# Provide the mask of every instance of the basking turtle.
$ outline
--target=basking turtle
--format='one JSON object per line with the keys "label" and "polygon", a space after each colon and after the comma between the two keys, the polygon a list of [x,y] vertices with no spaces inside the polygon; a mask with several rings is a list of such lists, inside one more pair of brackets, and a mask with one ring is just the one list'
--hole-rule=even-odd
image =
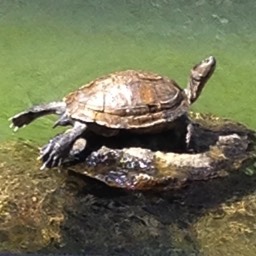
{"label": "basking turtle", "polygon": [[82,137],[85,138],[88,131],[104,136],[113,136],[118,134],[122,130],[134,133],[158,133],[164,130],[185,128],[184,141],[189,145],[191,134],[191,124],[186,116],[189,107],[199,96],[203,88],[215,69],[216,61],[214,57],[210,56],[199,63],[192,68],[189,79],[187,88],[183,90],[175,81],[157,74],[140,71],[130,70],[112,73],[104,77],[99,78],[81,87],[77,90],[69,94],[61,101],[35,106],[10,118],[12,123],[10,127],[15,127],[15,130],[30,123],[39,117],[50,114],[55,114],[60,115],[59,119],[53,127],[70,125],[73,127],[64,133],[58,135],[51,140],[40,150],[40,157],[43,161],[42,169],[60,165],[70,152],[75,141]]}

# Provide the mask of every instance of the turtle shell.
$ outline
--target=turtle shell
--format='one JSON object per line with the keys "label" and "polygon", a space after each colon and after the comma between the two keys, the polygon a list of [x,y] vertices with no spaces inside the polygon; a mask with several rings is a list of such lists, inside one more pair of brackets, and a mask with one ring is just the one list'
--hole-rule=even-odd
{"label": "turtle shell", "polygon": [[67,114],[73,119],[89,123],[96,123],[106,127],[118,129],[131,129],[146,128],[165,123],[171,122],[184,114],[188,109],[189,104],[185,92],[178,86],[176,82],[167,78],[154,73],[142,72],[132,70],[128,70],[110,74],[110,75],[97,79],[81,87],[77,90],[67,95],[64,99],[67,106]]}

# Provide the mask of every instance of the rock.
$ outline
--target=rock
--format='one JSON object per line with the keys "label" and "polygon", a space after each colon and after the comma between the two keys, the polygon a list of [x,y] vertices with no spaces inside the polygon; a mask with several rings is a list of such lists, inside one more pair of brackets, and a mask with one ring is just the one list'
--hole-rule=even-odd
{"label": "rock", "polygon": [[[112,187],[124,188],[130,190],[161,190],[176,189],[181,187],[192,181],[203,180],[226,176],[232,171],[242,168],[255,159],[255,152],[252,146],[255,141],[254,133],[241,124],[211,116],[196,114],[191,114],[195,125],[192,139],[193,143],[192,152],[177,153],[171,152],[166,150],[171,143],[172,135],[164,134],[140,138],[136,136],[136,143],[137,147],[131,147],[117,148],[116,142],[112,143],[111,140],[104,142],[107,146],[103,146],[90,154],[80,163],[67,167],[68,169],[76,172],[99,180]],[[123,145],[121,141],[129,141],[129,146],[134,138],[126,139],[130,135],[125,134],[125,139],[121,137],[117,140]],[[165,150],[157,150],[157,145],[160,144]]]}
{"label": "rock", "polygon": [[[80,163],[46,171],[40,171],[40,161],[36,161],[38,152],[36,143],[25,141],[3,141],[0,146],[0,230],[1,252],[56,254],[81,254],[114,255],[118,254],[147,255],[197,255],[207,253],[224,255],[230,252],[251,255],[255,252],[254,241],[256,208],[255,201],[256,196],[255,189],[256,175],[252,175],[255,170],[255,133],[239,124],[209,116],[198,116],[193,118],[196,123],[194,138],[196,153],[189,153],[168,152],[167,146],[170,136],[143,138],[143,143],[150,145],[145,148],[139,147],[139,141],[126,138],[131,142],[128,148],[114,147],[109,143],[102,145]],[[130,189],[151,190],[146,192],[136,191],[126,191]],[[113,180],[106,182],[107,186],[102,182],[107,176]],[[79,140],[78,150],[85,145]],[[97,180],[96,175],[101,175],[102,183]],[[250,169],[250,176],[244,174],[248,173],[245,168]],[[189,183],[186,189],[179,189]],[[133,182],[132,177],[141,182]],[[109,186],[119,186],[118,190]],[[88,178],[91,171],[92,179]],[[218,179],[212,177],[223,177]]]}

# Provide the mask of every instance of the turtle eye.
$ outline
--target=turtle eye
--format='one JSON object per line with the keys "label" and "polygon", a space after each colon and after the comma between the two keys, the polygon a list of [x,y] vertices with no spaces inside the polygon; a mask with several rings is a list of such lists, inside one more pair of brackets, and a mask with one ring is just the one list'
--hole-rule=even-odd
{"label": "turtle eye", "polygon": [[204,60],[203,63],[207,63],[211,62],[211,58],[208,58]]}
{"label": "turtle eye", "polygon": [[214,65],[216,64],[216,59],[212,56],[211,56],[207,58],[202,62],[204,63]]}

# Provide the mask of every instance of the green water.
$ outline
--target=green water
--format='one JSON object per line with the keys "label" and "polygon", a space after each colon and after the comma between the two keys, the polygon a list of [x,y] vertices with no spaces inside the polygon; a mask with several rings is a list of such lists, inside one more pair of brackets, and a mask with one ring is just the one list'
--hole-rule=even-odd
{"label": "green water", "polygon": [[[254,70],[256,63],[256,50],[255,45],[256,33],[255,29],[256,21],[254,16],[256,9],[254,1],[224,0],[175,1],[171,0],[75,0],[0,0],[0,81],[1,91],[0,106],[1,112],[0,116],[1,130],[0,139],[6,139],[11,137],[12,133],[8,126],[8,117],[34,104],[60,99],[68,92],[98,76],[117,70],[131,68],[149,70],[170,76],[176,80],[181,86],[185,87],[190,68],[201,59],[209,55],[214,55],[219,63],[216,72],[207,85],[202,95],[191,109],[206,113],[212,113],[239,121],[255,129],[256,123],[254,116],[255,109],[256,81]],[[18,132],[15,136],[43,142],[56,132],[51,130],[52,117],[47,117],[42,120],[38,121],[32,126]]]}
{"label": "green water", "polygon": [[[256,64],[256,49],[255,45],[256,35],[256,4],[254,0],[178,0],[19,0],[0,0],[0,139],[4,150],[3,157],[8,163],[7,167],[2,164],[1,186],[9,196],[16,196],[14,192],[16,184],[27,185],[33,193],[31,182],[37,190],[36,178],[27,173],[28,182],[23,177],[25,167],[16,159],[18,182],[11,167],[14,161],[13,144],[8,144],[9,139],[25,138],[34,141],[33,145],[46,143],[50,137],[59,132],[51,129],[54,117],[49,116],[37,121],[32,125],[14,134],[9,127],[8,118],[34,104],[60,99],[72,90],[99,76],[110,72],[129,68],[153,71],[173,78],[185,88],[191,67],[200,60],[212,54],[217,58],[217,69],[197,102],[192,106],[192,110],[227,117],[245,124],[256,130],[255,110],[256,86],[255,68]],[[173,239],[182,250],[193,251],[198,246],[204,255],[255,255],[255,180],[238,177],[226,185],[209,186],[209,183],[202,183],[195,194],[189,190],[180,192],[184,200],[174,196],[174,200],[157,198],[156,208],[171,224],[157,224],[164,235],[154,241],[166,241],[173,235]],[[79,205],[84,207],[84,220],[91,219],[104,223],[106,198],[101,198],[103,207],[101,212],[86,206],[83,194]],[[136,204],[133,199],[124,210],[132,213],[134,205],[146,216],[139,196]],[[34,158],[24,159],[30,152],[23,149],[17,151],[24,160],[24,166],[31,166],[25,161],[34,161]],[[97,225],[92,222],[94,226],[87,242],[100,235]],[[16,193],[29,205],[31,198]],[[57,202],[62,202],[66,197],[61,190]],[[190,225],[193,213],[197,217],[192,229]],[[102,223],[101,228],[107,234],[101,238],[109,237],[109,232]],[[138,231],[147,236],[148,229],[141,227]],[[57,178],[50,178],[47,174],[47,182],[55,182]],[[89,195],[88,203],[98,202],[99,198],[91,200]],[[32,166],[37,170],[39,162],[33,162]],[[112,215],[113,227],[116,222],[116,215]],[[209,211],[203,209],[202,205],[209,207]],[[154,223],[149,222],[149,226],[154,228]],[[217,201],[213,200],[217,192]],[[97,241],[100,245],[106,241]],[[75,219],[80,219],[78,213]],[[77,244],[71,244],[76,249]],[[35,171],[34,175],[41,175]],[[52,187],[47,183],[45,187]],[[12,185],[6,186],[6,182]],[[42,181],[46,180],[43,175]]]}

